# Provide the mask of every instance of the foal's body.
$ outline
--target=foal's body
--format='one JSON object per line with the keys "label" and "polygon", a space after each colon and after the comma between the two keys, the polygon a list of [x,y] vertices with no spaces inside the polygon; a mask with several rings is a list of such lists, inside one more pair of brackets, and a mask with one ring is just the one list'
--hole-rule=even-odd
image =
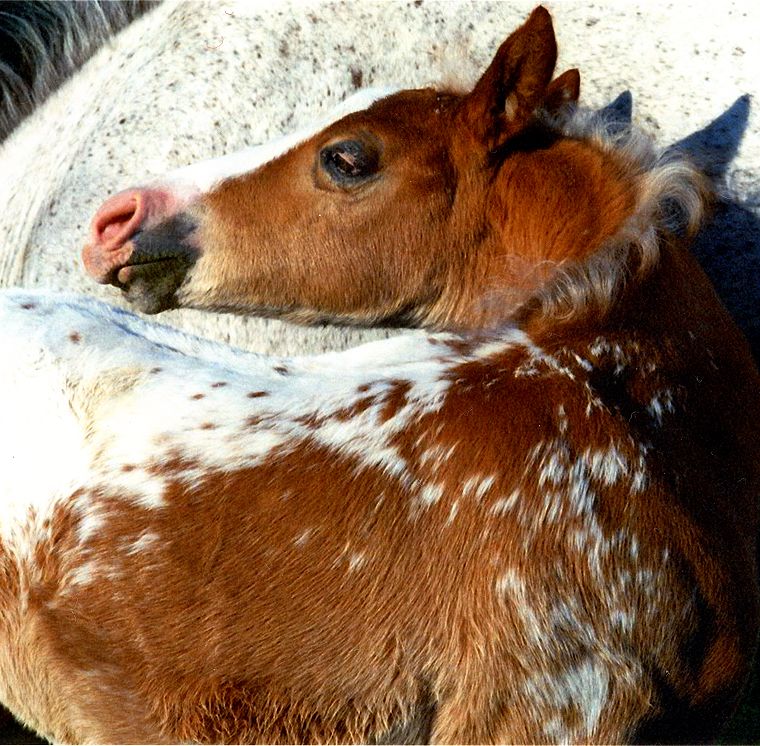
{"label": "foal's body", "polygon": [[[60,740],[362,741],[403,736],[440,741],[621,740],[649,735],[704,733],[734,695],[758,616],[748,553],[757,516],[739,511],[757,478],[756,409],[746,408],[754,373],[726,341],[743,346],[727,319],[716,325],[712,291],[699,289],[711,311],[709,328],[689,311],[660,318],[654,302],[671,293],[690,258],[676,253],[654,277],[633,337],[623,325],[547,338],[508,328],[476,340],[420,333],[318,358],[278,360],[231,351],[85,300],[19,292],[2,297],[2,344],[15,362],[3,372],[3,427],[19,439],[3,465],[4,494],[14,496],[3,523],[3,699],[42,733]],[[608,371],[618,371],[619,390],[605,383]],[[664,354],[663,344],[683,351],[676,361]],[[734,391],[716,402],[716,389]]]}
{"label": "foal's body", "polygon": [[403,91],[342,119],[253,171],[210,185],[170,183],[116,195],[99,209],[84,257],[89,272],[150,312],[180,305],[258,311],[302,320],[405,321],[437,329],[321,357],[281,360],[244,354],[157,327],[90,301],[16,291],[1,300],[3,422],[11,446],[2,456],[0,697],[22,719],[57,741],[286,741],[595,742],[710,738],[730,712],[754,652],[759,617],[755,558],[760,459],[760,379],[743,340],[678,235],[676,214],[695,227],[701,207],[699,178],[686,164],[663,162],[561,125],[579,90],[576,70],[552,79],[557,49],[548,13],[540,8],[506,41],[472,92]]}

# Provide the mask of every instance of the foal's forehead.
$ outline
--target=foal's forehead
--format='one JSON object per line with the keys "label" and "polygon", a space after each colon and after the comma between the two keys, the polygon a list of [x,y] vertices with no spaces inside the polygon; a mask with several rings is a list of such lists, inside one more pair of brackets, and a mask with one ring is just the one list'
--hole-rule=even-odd
{"label": "foal's forehead", "polygon": [[460,97],[454,93],[441,92],[431,88],[400,91],[375,102],[366,109],[352,113],[332,124],[323,131],[323,138],[328,138],[362,130],[367,130],[378,135],[405,139],[415,136],[432,135],[436,129],[445,125],[448,116]]}

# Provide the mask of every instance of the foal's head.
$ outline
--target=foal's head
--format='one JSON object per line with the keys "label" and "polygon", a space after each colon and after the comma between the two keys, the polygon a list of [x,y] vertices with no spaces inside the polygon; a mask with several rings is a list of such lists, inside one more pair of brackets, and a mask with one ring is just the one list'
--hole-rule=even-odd
{"label": "foal's head", "polygon": [[[557,52],[551,17],[541,6],[505,41],[471,93],[416,89],[393,94],[344,117],[257,169],[222,181],[204,193],[189,183],[123,193],[105,204],[94,220],[92,243],[85,249],[85,265],[98,280],[119,285],[140,310],[153,312],[176,306],[231,310],[284,317],[303,322],[330,320],[362,324],[397,324],[461,328],[496,326],[537,305],[564,297],[570,315],[594,295],[599,306],[610,300],[604,292],[568,291],[569,278],[615,244],[631,245],[631,232],[639,229],[647,191],[641,162],[592,137],[569,134],[568,126],[579,92],[579,73],[572,69],[552,81]],[[616,254],[619,272],[638,271],[652,259],[651,251]],[[615,288],[616,280],[596,284]]]}

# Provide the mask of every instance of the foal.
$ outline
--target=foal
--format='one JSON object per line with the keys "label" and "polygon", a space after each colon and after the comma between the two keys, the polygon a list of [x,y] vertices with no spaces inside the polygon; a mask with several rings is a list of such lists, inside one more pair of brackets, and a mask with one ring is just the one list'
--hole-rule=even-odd
{"label": "foal", "polygon": [[712,738],[731,710],[753,654],[759,616],[755,553],[759,465],[760,379],[741,336],[683,244],[700,222],[701,179],[685,163],[658,161],[637,137],[618,142],[594,133],[570,110],[578,95],[577,71],[552,79],[557,51],[549,15],[540,7],[503,45],[471,93],[405,90],[335,121],[254,170],[220,181],[219,172],[188,170],[164,184],[119,195],[98,211],[84,259],[96,279],[118,285],[141,310],[183,305],[269,314],[298,320],[417,325],[427,330],[316,358],[272,360],[191,338],[89,300],[17,291],[0,297],[4,429],[0,563],[0,697],[21,719],[50,738],[68,741],[266,741],[604,742]]}

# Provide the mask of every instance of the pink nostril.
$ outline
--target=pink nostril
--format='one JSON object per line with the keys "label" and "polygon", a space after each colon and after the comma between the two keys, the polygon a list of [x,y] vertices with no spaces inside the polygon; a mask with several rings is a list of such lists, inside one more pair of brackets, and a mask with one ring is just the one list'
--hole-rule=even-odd
{"label": "pink nostril", "polygon": [[146,211],[145,199],[141,191],[135,190],[117,194],[110,198],[100,207],[92,222],[92,243],[115,250],[120,248],[139,228],[144,219]]}
{"label": "pink nostril", "polygon": [[107,199],[98,210],[91,223],[90,239],[83,249],[82,258],[86,271],[97,281],[102,283],[113,282],[119,271],[128,265],[134,249],[133,239],[139,230],[158,224],[175,214],[189,200],[181,201],[171,190],[164,188],[143,188],[124,191]]}

